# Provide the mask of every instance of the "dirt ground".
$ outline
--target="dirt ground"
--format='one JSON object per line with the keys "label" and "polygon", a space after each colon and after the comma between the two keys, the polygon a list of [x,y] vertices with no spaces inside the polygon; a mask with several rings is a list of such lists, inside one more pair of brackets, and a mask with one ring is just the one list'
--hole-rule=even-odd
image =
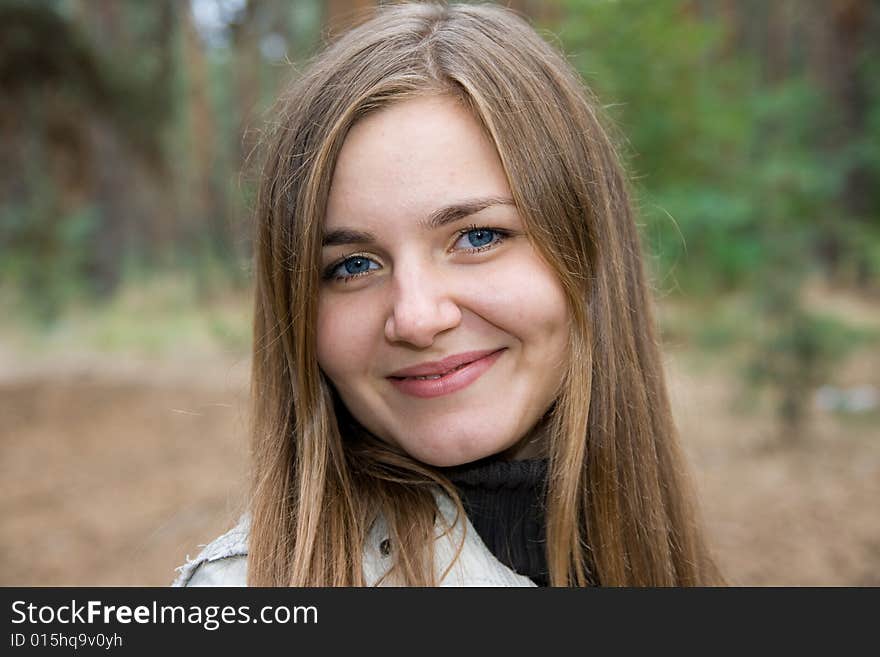
{"label": "dirt ground", "polygon": [[[0,374],[0,536],[0,585],[57,586],[167,585],[175,577],[174,568],[232,523],[242,507],[246,467],[247,362],[240,358],[197,360],[182,356],[172,362],[94,359],[6,370]],[[731,583],[741,585],[880,585],[880,432],[877,412],[841,419],[815,409],[808,436],[788,446],[775,443],[767,412],[735,406],[736,390],[726,365],[682,352],[667,354],[668,377],[674,410],[699,491],[706,523],[720,562]],[[851,364],[853,378],[880,386],[880,357],[861,357]]]}
{"label": "dirt ground", "polygon": [[[768,410],[743,408],[738,390],[727,374],[707,369],[705,363],[696,371],[681,364],[685,357],[672,356],[668,367],[673,408],[698,489],[705,523],[723,571],[731,584],[750,586],[880,586],[880,414],[876,410],[859,417],[839,417],[815,407],[803,435],[788,443],[781,443]],[[854,362],[847,367],[850,376],[864,374],[875,387],[880,383],[880,357]]]}
{"label": "dirt ground", "polygon": [[11,380],[0,381],[0,439],[4,455],[0,467],[1,532],[0,585],[55,586],[165,586],[173,580],[175,567],[224,529],[242,506],[247,455],[246,434],[246,363],[231,362],[221,366],[196,362],[107,364],[97,360],[89,367],[80,362],[45,372],[20,373]]}

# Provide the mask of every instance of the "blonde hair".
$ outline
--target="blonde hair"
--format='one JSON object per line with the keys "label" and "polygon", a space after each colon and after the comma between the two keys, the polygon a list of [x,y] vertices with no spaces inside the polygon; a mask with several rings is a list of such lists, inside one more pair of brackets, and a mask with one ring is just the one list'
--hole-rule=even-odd
{"label": "blonde hair", "polygon": [[436,503],[432,492],[437,486],[464,512],[454,487],[439,472],[368,434],[351,418],[317,364],[315,340],[322,227],[333,167],[348,130],[361,117],[406,98],[439,93],[456,98],[470,111],[498,150],[515,202],[533,245],[559,276],[571,312],[570,366],[550,417],[546,537],[550,583],[555,586],[615,585],[642,586],[720,584],[721,580],[704,542],[669,406],[641,250],[626,182],[614,149],[597,115],[597,104],[565,59],[514,12],[494,5],[403,4],[384,7],[322,51],[279,101],[277,123],[271,134],[257,201],[255,250],[256,278],[252,388],[253,451],[252,524],[249,548],[249,585],[363,586],[362,560],[365,537],[378,512],[384,515],[394,548],[395,580],[414,585],[436,585],[433,556]]}

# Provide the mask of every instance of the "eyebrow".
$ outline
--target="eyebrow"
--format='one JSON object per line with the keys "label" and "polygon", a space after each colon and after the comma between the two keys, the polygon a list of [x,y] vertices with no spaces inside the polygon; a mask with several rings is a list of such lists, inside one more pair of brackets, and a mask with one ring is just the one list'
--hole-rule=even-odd
{"label": "eyebrow", "polygon": [[[436,229],[496,205],[514,205],[514,201],[510,198],[493,196],[491,197],[469,199],[439,208],[431,213],[428,218],[420,221],[419,225],[428,230]],[[342,228],[329,231],[324,234],[322,241],[323,247],[358,243],[376,243],[376,238],[372,233]]]}

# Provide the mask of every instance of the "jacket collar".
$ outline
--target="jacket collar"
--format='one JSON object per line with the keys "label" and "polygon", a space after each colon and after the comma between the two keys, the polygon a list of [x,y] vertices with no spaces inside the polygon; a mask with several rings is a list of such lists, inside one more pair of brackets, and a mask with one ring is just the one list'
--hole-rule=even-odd
{"label": "jacket collar", "polygon": [[[523,587],[536,586],[532,580],[515,572],[497,559],[485,545],[466,516],[458,517],[455,506],[449,498],[439,490],[434,491],[440,516],[435,525],[435,574],[441,587]],[[196,558],[179,567],[173,586],[184,586],[204,584],[220,586],[246,586],[247,547],[250,528],[250,515],[245,513],[235,527],[205,546]],[[363,565],[366,586],[400,586],[387,576],[392,564],[387,525],[384,518],[380,516],[370,529],[364,549]]]}
{"label": "jacket collar", "polygon": [[[435,525],[435,551],[434,562],[435,574],[440,586],[451,587],[483,586],[516,587],[535,587],[535,583],[528,577],[518,574],[497,559],[483,542],[466,516],[457,517],[457,511],[451,500],[438,489],[433,492],[441,515]],[[394,586],[399,585],[385,577],[392,564],[389,546],[388,529],[384,518],[380,516],[369,532],[364,552],[364,573],[366,586]],[[462,550],[458,554],[459,544]]]}

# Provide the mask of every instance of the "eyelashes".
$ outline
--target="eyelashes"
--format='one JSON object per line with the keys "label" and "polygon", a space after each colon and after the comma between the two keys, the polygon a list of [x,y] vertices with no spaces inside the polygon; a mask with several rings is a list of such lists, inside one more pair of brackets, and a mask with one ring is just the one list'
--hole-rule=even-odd
{"label": "eyelashes", "polygon": [[[452,250],[468,254],[480,253],[496,247],[511,235],[511,231],[485,226],[472,225],[457,232],[456,237]],[[381,268],[379,264],[367,254],[354,253],[345,256],[326,267],[322,273],[322,279],[326,281],[347,282]],[[467,244],[461,248],[454,248],[461,242]]]}

